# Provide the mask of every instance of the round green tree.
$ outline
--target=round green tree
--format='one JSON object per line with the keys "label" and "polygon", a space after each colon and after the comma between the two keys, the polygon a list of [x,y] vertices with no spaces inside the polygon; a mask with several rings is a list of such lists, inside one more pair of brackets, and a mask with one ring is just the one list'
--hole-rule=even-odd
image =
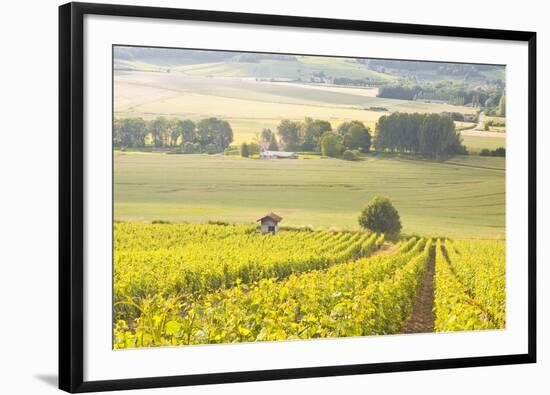
{"label": "round green tree", "polygon": [[399,214],[389,199],[385,197],[375,196],[362,211],[358,219],[360,225],[369,230],[390,235],[396,235],[400,233],[402,227]]}
{"label": "round green tree", "polygon": [[371,136],[368,128],[362,127],[358,125],[354,125],[349,128],[347,132],[344,136],[344,146],[348,149],[356,149],[360,150],[364,152],[369,152],[371,144]]}
{"label": "round green tree", "polygon": [[331,132],[326,132],[323,136],[321,140],[321,151],[323,156],[334,157],[339,157],[342,153],[344,147],[341,143],[341,138],[337,135]]}

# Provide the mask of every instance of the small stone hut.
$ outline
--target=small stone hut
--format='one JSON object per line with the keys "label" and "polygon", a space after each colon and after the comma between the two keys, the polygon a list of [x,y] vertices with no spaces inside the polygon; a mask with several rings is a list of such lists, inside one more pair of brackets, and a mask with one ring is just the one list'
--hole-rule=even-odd
{"label": "small stone hut", "polygon": [[270,233],[275,234],[278,232],[278,224],[283,218],[272,212],[271,212],[263,216],[256,221],[261,223],[261,233],[264,234]]}

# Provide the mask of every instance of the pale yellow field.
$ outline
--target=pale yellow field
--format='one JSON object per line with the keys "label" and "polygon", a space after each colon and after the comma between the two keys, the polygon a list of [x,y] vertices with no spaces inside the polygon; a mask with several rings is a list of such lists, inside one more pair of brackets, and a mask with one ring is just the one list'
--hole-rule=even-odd
{"label": "pale yellow field", "polygon": [[360,96],[371,97],[376,97],[378,93],[378,88],[368,87],[361,87],[347,86],[337,85],[304,83],[288,82],[280,82],[262,81],[263,84],[273,84],[279,86],[299,87],[305,89],[311,89],[320,91],[329,92],[346,93]]}
{"label": "pale yellow field", "polygon": [[378,118],[388,112],[369,111],[368,108],[374,106],[387,108],[391,112],[397,111],[408,112],[433,112],[456,111],[466,113],[472,112],[471,108],[444,104],[377,98],[375,89],[366,89],[354,87],[326,86],[308,84],[265,82],[249,78],[217,78],[189,75],[179,72],[166,73],[150,72],[116,72],[114,83],[115,105],[115,116],[139,116],[149,119],[162,115],[168,117],[197,119],[215,116],[228,120],[234,131],[234,143],[249,141],[264,128],[275,129],[281,119],[302,120],[305,116],[327,120],[335,127],[344,121],[359,120],[373,128]]}

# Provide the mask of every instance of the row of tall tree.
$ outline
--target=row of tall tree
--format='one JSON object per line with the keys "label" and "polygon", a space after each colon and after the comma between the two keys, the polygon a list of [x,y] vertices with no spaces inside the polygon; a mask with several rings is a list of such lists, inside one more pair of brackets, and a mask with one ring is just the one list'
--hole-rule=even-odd
{"label": "row of tall tree", "polygon": [[158,117],[149,121],[140,118],[116,118],[113,127],[113,145],[120,148],[153,146],[158,148],[171,147],[180,147],[184,150],[190,150],[200,152],[221,152],[233,142],[233,132],[230,125],[227,121],[214,117],[203,119],[197,122],[187,119],[171,119],[164,117]]}
{"label": "row of tall tree", "polygon": [[466,149],[462,143],[461,133],[456,131],[454,122],[447,116],[438,114],[402,113],[392,113],[394,114],[382,116],[378,121],[376,128],[376,135],[374,144],[377,151],[383,151],[417,153],[435,157],[447,155],[462,154],[466,154]]}
{"label": "row of tall tree", "polygon": [[287,151],[320,151],[320,142],[322,135],[326,132],[332,132],[332,127],[329,121],[321,120],[306,117],[303,121],[294,121],[286,119],[282,120],[277,127],[277,132],[279,136],[280,145],[282,145]]}

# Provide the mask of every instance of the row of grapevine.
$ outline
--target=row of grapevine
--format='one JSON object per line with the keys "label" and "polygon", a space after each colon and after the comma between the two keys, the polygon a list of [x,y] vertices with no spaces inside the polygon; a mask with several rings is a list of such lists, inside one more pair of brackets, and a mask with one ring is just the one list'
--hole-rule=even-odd
{"label": "row of grapevine", "polygon": [[115,327],[115,348],[152,346],[318,338],[398,333],[409,314],[416,295],[417,289],[432,253],[432,241],[410,239],[393,255],[375,256],[333,266],[325,270],[317,270],[291,275],[283,280],[263,279],[253,284],[240,284],[232,288],[219,290],[190,301],[166,298],[159,296],[142,300],[140,306],[141,316],[133,322],[119,320]]}
{"label": "row of grapevine", "polygon": [[209,238],[216,240],[237,235],[241,235],[255,233],[256,229],[252,226],[234,225],[194,224],[155,224],[118,222],[114,224],[114,247],[115,251],[152,251],[162,249],[180,248],[185,245],[194,243]]}
{"label": "row of grapevine", "polygon": [[443,244],[438,240],[436,250],[434,304],[434,309],[436,317],[435,326],[435,331],[455,331],[485,329],[491,329],[495,328],[494,324],[490,321],[488,315],[468,293],[466,288],[455,275],[443,251]]}
{"label": "row of grapevine", "polygon": [[471,241],[455,240],[445,243],[447,253],[453,271],[465,288],[468,295],[475,300],[488,315],[495,327],[505,327],[506,294],[505,243],[501,241]]}
{"label": "row of grapevine", "polygon": [[[176,295],[189,299],[223,288],[230,288],[239,283],[247,284],[267,278],[282,279],[292,274],[321,269],[368,255],[383,244],[383,236],[359,232],[282,232],[276,235],[263,235],[249,231],[250,226],[233,226],[174,224],[155,225],[143,224],[115,224],[115,235],[114,274],[115,319],[128,319],[139,314],[139,310],[136,306],[142,299],[157,296],[168,298]],[[179,237],[182,244],[175,244]],[[148,240],[154,248],[147,245]]]}

